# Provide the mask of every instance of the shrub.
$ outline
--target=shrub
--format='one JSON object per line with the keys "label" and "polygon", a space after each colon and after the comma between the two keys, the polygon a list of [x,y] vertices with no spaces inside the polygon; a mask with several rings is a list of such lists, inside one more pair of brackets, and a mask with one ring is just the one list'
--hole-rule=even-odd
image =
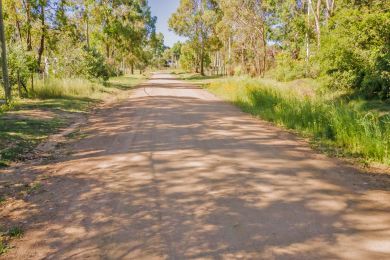
{"label": "shrub", "polygon": [[341,89],[351,89],[363,94],[367,97],[379,97],[383,99],[389,98],[390,79],[389,75],[390,71],[390,49],[389,45],[390,33],[390,13],[380,9],[350,8],[346,8],[339,11],[331,20],[329,26],[329,30],[324,31],[321,44],[321,51],[318,53],[317,58],[323,72],[323,76],[328,77],[329,87]]}
{"label": "shrub", "polygon": [[24,88],[27,88],[27,81],[32,72],[35,70],[37,66],[35,57],[34,57],[33,53],[25,52],[21,46],[17,44],[13,44],[8,47],[9,52],[8,59],[9,71],[9,75],[10,83],[11,87],[17,85],[18,81]]}
{"label": "shrub", "polygon": [[87,77],[93,79],[103,79],[104,81],[108,80],[110,76],[116,76],[116,73],[114,71],[110,70],[105,61],[105,59],[97,50],[93,49],[89,49],[85,48],[84,51],[85,51],[84,60],[84,64],[83,64],[85,68]]}

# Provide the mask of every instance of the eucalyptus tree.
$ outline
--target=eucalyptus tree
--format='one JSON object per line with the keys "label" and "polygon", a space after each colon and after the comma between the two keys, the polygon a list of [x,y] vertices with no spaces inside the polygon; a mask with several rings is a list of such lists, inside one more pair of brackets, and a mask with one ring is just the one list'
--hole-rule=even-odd
{"label": "eucalyptus tree", "polygon": [[[171,17],[169,21],[169,27],[178,34],[184,36],[188,37],[189,40],[194,48],[200,68],[200,72],[203,76],[205,73],[205,63],[208,51],[212,46],[216,38],[215,31],[215,27],[220,18],[220,14],[217,1],[213,0],[182,0],[177,10]],[[198,70],[197,65],[195,70]]]}
{"label": "eucalyptus tree", "polygon": [[[107,75],[112,75],[123,72],[126,66],[134,67],[138,62],[145,66],[147,47],[155,30],[156,17],[151,16],[150,8],[147,0],[8,0],[4,0],[4,6],[5,18],[4,22],[6,43],[10,49],[10,57],[8,61],[10,65],[10,81],[12,86],[16,85],[21,86],[25,89],[33,87],[33,75],[37,73],[41,76],[70,77],[107,78]],[[28,76],[32,78],[30,86],[26,85]]]}
{"label": "eucalyptus tree", "polygon": [[11,93],[9,81],[7,60],[6,41],[4,29],[3,10],[3,5],[2,0],[0,0],[0,33],[1,49],[2,69],[2,78],[4,89],[6,99],[7,103],[11,98]]}
{"label": "eucalyptus tree", "polygon": [[245,0],[241,1],[231,0],[218,0],[219,6],[223,14],[222,18],[217,27],[218,34],[226,40],[222,41],[228,46],[227,50],[229,51],[229,61],[232,61],[231,52],[233,51],[235,55],[233,58],[240,62],[242,69],[256,75],[263,75],[266,69],[267,63],[268,32],[270,27],[268,6],[266,1],[254,0]]}

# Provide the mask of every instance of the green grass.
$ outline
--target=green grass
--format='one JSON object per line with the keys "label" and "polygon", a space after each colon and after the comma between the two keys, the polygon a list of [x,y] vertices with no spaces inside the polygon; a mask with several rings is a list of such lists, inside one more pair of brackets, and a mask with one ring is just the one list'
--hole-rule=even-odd
{"label": "green grass", "polygon": [[[9,242],[13,239],[22,237],[24,233],[24,231],[21,227],[17,226],[16,226],[9,228],[5,233],[4,230],[0,230],[0,256],[5,253],[10,249]],[[0,228],[3,229],[3,227]]]}
{"label": "green grass", "polygon": [[135,75],[124,76],[113,78],[107,83],[106,87],[111,88],[115,88],[121,90],[128,90],[139,84],[140,84],[145,81],[145,79],[149,76],[146,74],[147,75],[141,74],[133,74]]}
{"label": "green grass", "polygon": [[15,119],[2,117],[0,121],[0,165],[7,165],[11,161],[20,159],[35,147],[40,142],[45,139],[48,135],[53,133],[60,127],[64,125],[65,121],[59,118],[51,119],[53,120],[29,119],[26,118],[22,119]]}
{"label": "green grass", "polygon": [[[57,132],[62,127],[66,126],[70,121],[73,115],[80,113],[85,113],[93,106],[98,103],[111,98],[119,99],[127,97],[126,91],[131,90],[133,87],[147,79],[147,75],[138,75],[125,76],[114,78],[104,84],[89,81],[82,79],[50,79],[45,81],[37,80],[34,85],[34,91],[30,91],[31,98],[27,99],[15,99],[10,106],[4,106],[0,107],[0,167],[9,165],[13,161],[24,159],[26,154],[30,152],[41,142],[46,139],[49,135]],[[26,116],[19,116],[36,110],[50,113],[52,116],[48,118],[42,118],[34,115]]]}
{"label": "green grass", "polygon": [[13,227],[12,227],[8,230],[7,235],[11,238],[18,238],[22,237],[24,232],[22,228],[17,226]]}
{"label": "green grass", "polygon": [[36,81],[33,92],[30,93],[33,98],[45,99],[54,98],[77,97],[89,97],[94,94],[104,92],[104,86],[97,82],[92,82],[85,79],[80,79],[76,78],[72,79],[56,79],[55,78],[42,81],[44,80],[40,80]]}
{"label": "green grass", "polygon": [[353,102],[349,103],[336,99],[325,98],[315,94],[309,95],[288,87],[276,87],[271,84],[266,84],[261,80],[245,78],[232,78],[212,82],[205,87],[215,94],[237,105],[247,112],[284,127],[294,130],[304,136],[309,137],[317,144],[337,155],[357,157],[369,162],[377,162],[390,165],[390,116],[386,114],[381,114],[374,110],[364,109]]}
{"label": "green grass", "polygon": [[8,246],[4,241],[0,240],[0,256],[5,253],[6,253],[9,247]]}
{"label": "green grass", "polygon": [[26,192],[28,194],[30,194],[38,191],[42,188],[42,184],[39,182],[35,182],[31,184],[30,184],[27,189]]}

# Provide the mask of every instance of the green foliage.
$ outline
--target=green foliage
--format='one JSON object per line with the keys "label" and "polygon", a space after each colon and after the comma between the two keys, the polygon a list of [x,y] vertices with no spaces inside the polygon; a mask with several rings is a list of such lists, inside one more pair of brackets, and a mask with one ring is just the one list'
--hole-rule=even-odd
{"label": "green foliage", "polygon": [[381,117],[375,113],[362,111],[345,103],[336,101],[331,102],[320,98],[300,95],[293,91],[288,91],[269,86],[263,85],[255,80],[245,79],[228,80],[211,83],[208,89],[228,100],[237,104],[246,111],[259,116],[264,119],[297,131],[326,146],[333,147],[334,151],[363,158],[367,160],[390,164],[390,117]]}
{"label": "green foliage", "polygon": [[13,227],[11,227],[6,233],[2,234],[0,232],[0,257],[3,253],[4,254],[10,249],[9,242],[11,239],[16,238],[20,238],[22,237],[24,232],[22,228],[17,226]]}
{"label": "green foliage", "polygon": [[22,228],[17,226],[13,227],[12,227],[8,230],[7,235],[12,238],[18,238],[22,237],[24,232]]}
{"label": "green foliage", "polygon": [[75,2],[71,1],[37,1],[5,0],[4,5],[4,18],[6,38],[9,51],[9,65],[11,86],[18,85],[25,89],[32,88],[30,77],[36,74],[46,78],[80,78],[106,80],[111,76],[119,75],[129,67],[133,67],[139,65],[145,67],[149,65],[148,61],[152,58],[145,54],[153,43],[152,35],[154,35],[156,18],[152,17],[148,2],[143,0],[134,0],[130,1],[120,0],[108,5],[95,1],[83,0]]}
{"label": "green foliage", "polygon": [[84,64],[83,64],[85,68],[86,76],[91,79],[103,79],[101,80],[107,81],[108,80],[110,76],[115,76],[115,73],[112,71],[110,71],[108,65],[107,65],[104,57],[95,49],[89,49],[85,48]]}
{"label": "green foliage", "polygon": [[390,13],[376,9],[360,8],[346,8],[340,10],[330,21],[329,29],[324,35],[322,42],[321,49],[317,57],[320,63],[323,75],[327,80],[329,86],[340,89],[353,89],[364,94],[368,97],[379,97],[385,99],[389,98],[390,94],[389,90],[390,86],[390,57],[389,53],[390,49]]}
{"label": "green foliage", "polygon": [[307,73],[307,72],[309,68],[306,61],[304,60],[298,59],[294,59],[292,58],[290,53],[284,52],[282,52],[277,55],[276,60],[276,67],[274,68],[272,72],[277,80],[282,81],[290,81],[296,79],[303,78],[309,75],[311,73]]}
{"label": "green foliage", "polygon": [[181,68],[185,70],[190,71],[194,68],[198,67],[196,55],[195,50],[188,44],[183,44],[181,50],[181,55],[179,61]]}
{"label": "green foliage", "polygon": [[[208,55],[208,51],[219,48],[219,38],[215,35],[214,30],[215,27],[220,18],[219,13],[218,5],[217,1],[209,0],[194,1],[190,0],[182,0],[177,10],[169,19],[169,27],[174,31],[180,35],[188,37],[187,47],[185,48],[187,57],[184,57],[180,63],[184,65],[186,68],[199,69],[201,74],[204,74],[204,69],[208,66],[207,61],[209,60]],[[194,57],[195,63],[187,59],[191,56]],[[191,45],[192,51],[188,50]],[[183,51],[183,46],[181,50]]]}
{"label": "green foliage", "polygon": [[9,161],[22,159],[22,156],[27,154],[38,142],[47,137],[47,135],[54,132],[54,130],[63,125],[63,121],[58,119],[48,120],[43,120],[30,118],[28,119],[20,117],[12,118],[2,117],[0,119],[0,164],[7,165]]}
{"label": "green foliage", "polygon": [[37,67],[36,60],[31,52],[25,52],[21,46],[17,44],[10,44],[8,50],[8,65],[10,84],[12,86],[18,85],[18,81],[25,86],[27,85],[27,81],[31,74]]}
{"label": "green foliage", "polygon": [[172,54],[175,56],[176,60],[179,60],[181,55],[181,52],[183,44],[181,42],[177,42],[172,46],[171,51],[172,49]]}
{"label": "green foliage", "polygon": [[[181,49],[181,53],[179,61],[181,68],[188,71],[192,71],[193,70],[198,71],[201,65],[200,64],[200,56],[198,56],[196,48],[191,42],[186,42],[188,43],[183,44]],[[209,66],[211,61],[209,56],[210,55],[206,54],[203,56],[203,60],[205,67]]]}
{"label": "green foliage", "polygon": [[0,238],[0,256],[5,253],[6,253],[9,248],[7,244]]}

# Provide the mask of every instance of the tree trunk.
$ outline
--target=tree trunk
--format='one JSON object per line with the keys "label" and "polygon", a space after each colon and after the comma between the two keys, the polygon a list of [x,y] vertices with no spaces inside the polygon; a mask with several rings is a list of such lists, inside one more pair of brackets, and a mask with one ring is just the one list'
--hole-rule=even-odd
{"label": "tree trunk", "polygon": [[17,21],[15,21],[18,34],[20,41],[21,45],[23,42],[22,36],[20,23],[17,13],[17,11],[15,3],[13,3],[13,7],[15,15],[15,20]]}
{"label": "tree trunk", "polygon": [[242,70],[244,70],[245,64],[245,52],[244,47],[242,47],[241,52],[241,62]]}
{"label": "tree trunk", "polygon": [[26,14],[27,22],[26,20],[27,30],[26,37],[27,51],[32,51],[32,46],[31,29],[31,9],[30,5],[29,0],[26,0],[25,4],[26,8]]}
{"label": "tree trunk", "polygon": [[307,70],[308,68],[310,56],[310,48],[309,35],[308,31],[310,26],[310,6],[311,0],[307,0],[307,26],[305,38],[306,38],[306,56]]}
{"label": "tree trunk", "polygon": [[86,38],[88,51],[90,49],[90,45],[89,34],[89,19],[88,14],[87,12],[86,21]]}
{"label": "tree trunk", "polygon": [[199,73],[199,57],[200,55],[197,51],[196,53],[195,68],[195,72],[198,73]]}
{"label": "tree trunk", "polygon": [[263,49],[264,47],[263,58],[263,62],[262,75],[260,76],[264,77],[265,76],[265,72],[267,68],[266,67],[267,63],[266,65],[267,59],[267,42],[266,38],[267,38],[265,27],[265,25],[263,25],[262,33]]}
{"label": "tree trunk", "polygon": [[39,70],[41,71],[41,66],[42,56],[44,51],[45,45],[45,36],[46,32],[45,19],[45,5],[44,1],[40,1],[41,7],[41,12],[40,16],[41,20],[41,32],[40,45],[38,51],[38,62],[37,60]]}
{"label": "tree trunk", "polygon": [[313,14],[315,22],[317,41],[317,45],[319,49],[320,47],[321,36],[320,19],[320,14],[321,0],[317,0],[316,10],[315,11],[313,5],[312,0],[309,0],[308,3],[309,7]]}
{"label": "tree trunk", "polygon": [[108,43],[106,43],[106,58],[109,59],[110,57],[110,47]]}
{"label": "tree trunk", "polygon": [[200,58],[200,74],[203,76],[205,76],[204,69],[204,47],[202,43]]}
{"label": "tree trunk", "polygon": [[32,72],[31,77],[31,91],[34,92],[34,75]]}
{"label": "tree trunk", "polygon": [[134,65],[135,64],[131,63],[131,74],[134,75]]}
{"label": "tree trunk", "polygon": [[11,99],[11,90],[9,81],[8,70],[7,58],[6,47],[6,42],[4,30],[3,12],[2,9],[2,0],[0,0],[0,31],[1,51],[2,69],[3,77],[3,81],[5,94],[6,102],[8,103]]}
{"label": "tree trunk", "polygon": [[17,79],[18,91],[20,99],[22,96],[21,86],[20,77],[20,73],[21,72],[17,71]]}

